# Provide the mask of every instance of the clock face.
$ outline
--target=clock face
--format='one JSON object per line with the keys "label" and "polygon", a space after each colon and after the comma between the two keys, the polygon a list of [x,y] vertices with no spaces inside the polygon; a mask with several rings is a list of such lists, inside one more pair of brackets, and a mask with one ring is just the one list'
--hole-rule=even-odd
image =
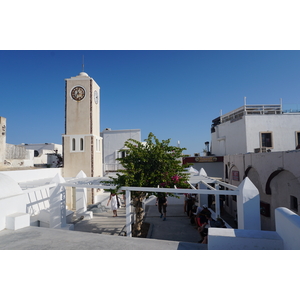
{"label": "clock face", "polygon": [[96,104],[98,104],[99,98],[98,97],[98,93],[96,89],[94,92],[94,100]]}
{"label": "clock face", "polygon": [[75,101],[80,101],[84,99],[85,95],[85,89],[83,87],[79,86],[75,86],[71,91],[71,95],[72,99],[77,100]]}

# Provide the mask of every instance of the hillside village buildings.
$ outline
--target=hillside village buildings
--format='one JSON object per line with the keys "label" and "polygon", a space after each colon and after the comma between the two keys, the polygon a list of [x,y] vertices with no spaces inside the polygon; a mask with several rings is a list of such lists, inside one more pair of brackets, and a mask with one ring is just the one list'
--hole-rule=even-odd
{"label": "hillside village buildings", "polygon": [[[103,190],[96,188],[97,178],[101,178],[108,172],[119,169],[117,158],[125,154],[124,142],[130,138],[140,141],[141,134],[139,129],[125,130],[111,130],[107,128],[100,133],[100,86],[87,74],[82,71],[79,75],[66,79],[66,91],[65,95],[66,109],[62,151],[64,162],[63,168],[55,168],[41,169],[29,175],[26,171],[10,172],[10,179],[6,179],[9,172],[0,171],[2,196],[9,197],[17,196],[16,200],[10,202],[0,201],[4,208],[4,203],[11,203],[0,214],[0,231],[10,223],[10,228],[19,217],[26,219],[26,224],[37,225],[45,224],[51,228],[61,228],[66,226],[68,217],[72,215],[72,211],[77,210],[77,204],[81,203],[81,210],[85,213],[87,204],[96,204]],[[300,126],[300,113],[283,113],[281,105],[246,105],[213,120],[211,132],[211,147],[208,156],[189,158],[197,169],[204,168],[209,177],[219,177],[225,184],[225,189],[233,189],[243,183],[247,176],[258,191],[260,199],[258,210],[262,230],[276,230],[276,208],[283,207],[290,209],[279,213],[284,223],[292,211],[297,216],[300,196],[300,173],[299,162],[300,150],[295,150],[299,142]],[[34,159],[44,152],[47,145],[49,151],[60,151],[58,145],[49,144],[6,146],[6,119],[1,116],[0,159],[0,169],[5,170],[11,169],[34,168]],[[238,210],[238,196],[228,194],[220,198],[222,209],[235,217]],[[77,178],[77,182],[84,182],[84,177],[94,178],[90,188],[78,188],[74,185],[67,186],[66,181]],[[26,189],[38,187],[43,186],[46,194],[26,193]],[[16,205],[22,193],[26,194],[27,204],[22,206]],[[61,203],[68,207],[67,211],[63,209]],[[21,215],[14,216],[19,211],[23,211]],[[55,186],[60,187],[58,195]],[[300,230],[300,220],[296,228]],[[41,209],[41,203],[46,206]],[[11,149],[8,155],[7,148]]]}

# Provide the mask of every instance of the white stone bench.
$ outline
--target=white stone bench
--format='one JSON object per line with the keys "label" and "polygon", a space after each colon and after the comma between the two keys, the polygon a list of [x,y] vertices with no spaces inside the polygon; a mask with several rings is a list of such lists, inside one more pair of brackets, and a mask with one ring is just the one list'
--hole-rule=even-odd
{"label": "white stone bench", "polygon": [[6,227],[7,229],[16,230],[26,227],[30,226],[30,215],[26,213],[15,213],[6,216]]}

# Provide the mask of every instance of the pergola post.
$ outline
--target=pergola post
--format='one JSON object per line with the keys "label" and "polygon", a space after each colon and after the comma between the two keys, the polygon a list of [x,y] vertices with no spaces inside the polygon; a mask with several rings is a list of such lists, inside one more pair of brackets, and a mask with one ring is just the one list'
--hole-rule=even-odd
{"label": "pergola post", "polygon": [[[217,193],[215,195],[215,210],[217,218],[219,218],[221,214],[220,213],[220,195],[221,194]],[[215,185],[215,188],[218,192],[219,190],[219,185],[217,182]]]}
{"label": "pergola post", "polygon": [[130,190],[126,190],[126,195],[125,193],[126,199],[126,236],[128,237],[132,237],[132,222],[131,205],[131,192]]}
{"label": "pergola post", "polygon": [[[76,202],[75,206],[76,210],[76,214],[77,216],[81,216],[83,214],[87,211],[87,189],[84,187],[79,187],[81,186],[77,187],[75,192],[76,196]],[[85,173],[82,171],[81,171],[77,174],[76,179],[86,178],[87,177]]]}
{"label": "pergola post", "polygon": [[238,229],[257,230],[261,230],[260,209],[260,198],[258,190],[247,176],[238,187],[239,193],[237,197],[237,203],[238,225]]}
{"label": "pergola post", "polygon": [[65,183],[65,180],[61,175],[57,174],[51,181],[51,183],[57,183],[57,186],[49,188],[49,209],[47,210],[42,210],[41,216],[42,215],[46,214],[46,215],[49,219],[48,218],[49,224],[49,228],[61,228],[66,226],[66,206],[65,187],[60,185],[60,183]]}

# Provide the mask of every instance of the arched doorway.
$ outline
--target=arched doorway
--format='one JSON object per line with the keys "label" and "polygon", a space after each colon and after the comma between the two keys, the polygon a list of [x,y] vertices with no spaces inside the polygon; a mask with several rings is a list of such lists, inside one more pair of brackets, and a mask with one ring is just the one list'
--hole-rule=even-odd
{"label": "arched doorway", "polygon": [[275,230],[275,221],[274,212],[277,207],[285,207],[293,211],[299,215],[300,210],[299,206],[300,202],[300,183],[298,178],[292,173],[288,171],[284,170],[277,170],[271,174],[268,180],[266,187],[266,192],[270,193],[271,199],[270,204],[271,202],[271,229],[268,230]]}
{"label": "arched doorway", "polygon": [[271,196],[267,195],[262,185],[261,180],[259,173],[256,169],[251,166],[250,166],[246,169],[245,173],[245,177],[248,177],[252,182],[258,190],[260,195],[260,201],[261,221],[261,229],[264,230],[270,230],[270,208]]}

